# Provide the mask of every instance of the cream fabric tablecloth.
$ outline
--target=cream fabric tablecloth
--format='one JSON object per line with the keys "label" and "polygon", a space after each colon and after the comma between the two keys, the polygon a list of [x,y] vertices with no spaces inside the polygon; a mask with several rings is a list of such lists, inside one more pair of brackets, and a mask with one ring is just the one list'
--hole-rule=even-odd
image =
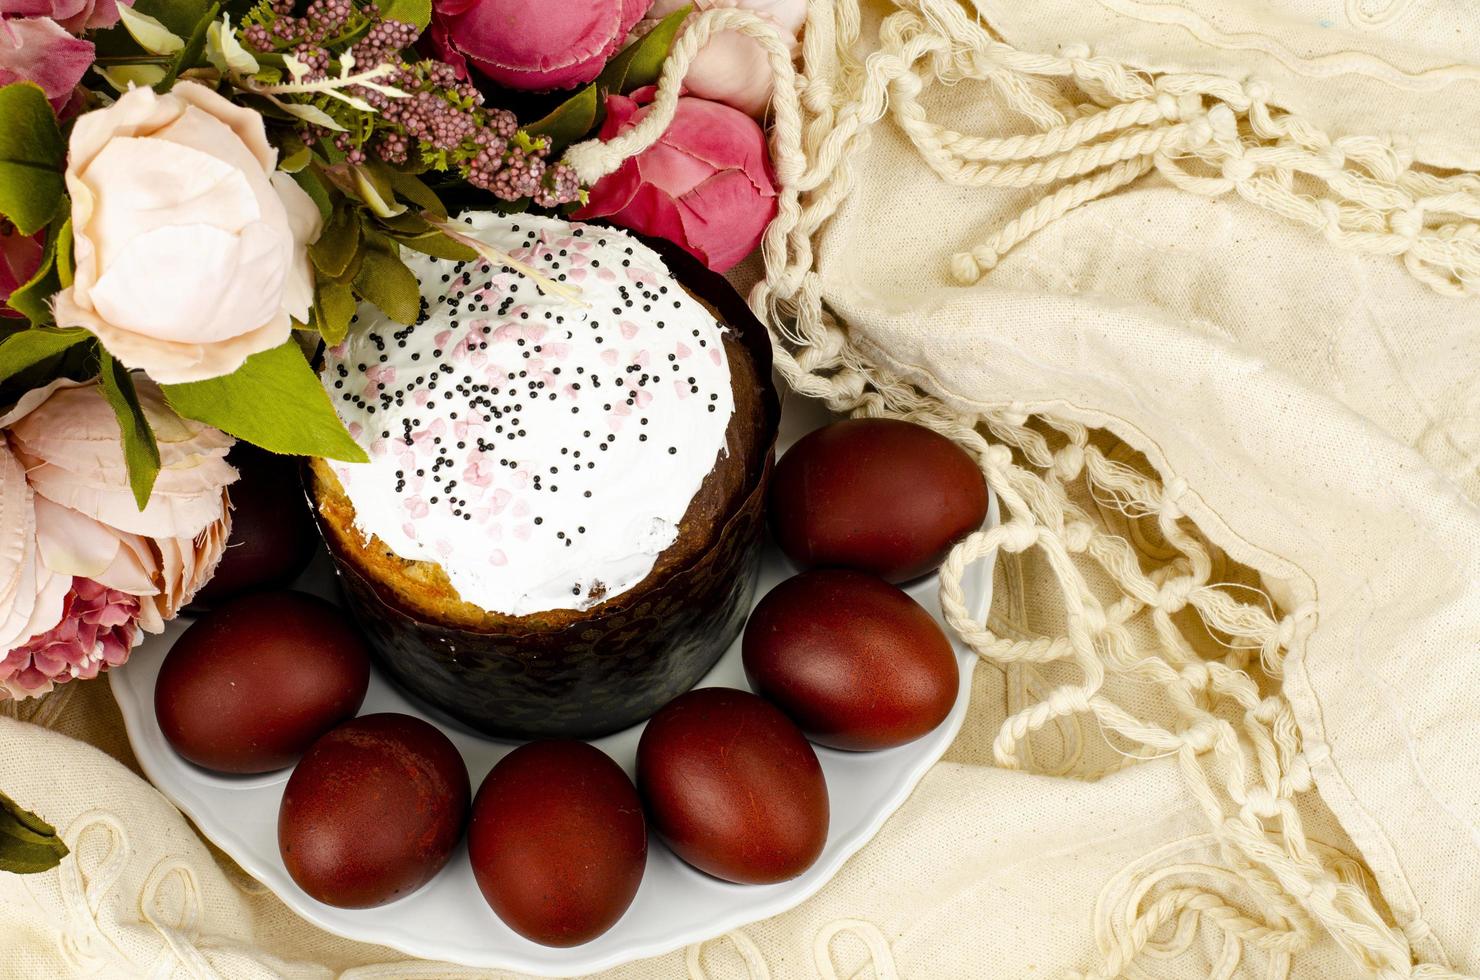
{"label": "cream fabric tablecloth", "polygon": [[[923,116],[952,134],[1026,134],[1093,111],[1075,98],[1116,81],[1094,54],[1156,72],[1219,71],[1244,86],[1255,79],[1334,136],[1387,136],[1435,164],[1473,166],[1480,11],[1458,0],[1104,0],[1032,3],[984,0],[958,23],[940,0],[871,0],[854,24],[851,0],[813,9],[800,115],[777,114],[808,166],[778,156],[778,172],[794,189],[766,251],[773,313],[792,341],[794,378],[860,410],[923,413],[941,427],[969,419],[980,456],[1022,508],[1004,543],[969,719],[954,746],[883,830],[820,894],[796,910],[675,954],[612,972],[612,977],[1053,977],[1076,971],[1146,978],[1436,976],[1480,973],[1480,488],[1480,307],[1411,263],[1315,220],[1379,220],[1317,206],[1320,187],[1290,179],[1295,204],[1177,183],[1176,159],[1107,198],[1022,219],[1044,191],[996,184],[925,151],[966,144],[917,125]],[[136,773],[105,683],[84,683],[0,721],[0,788],[60,826],[77,856],[55,872],[23,879],[0,874],[0,976],[486,976],[343,941],[310,928],[211,850]],[[1072,64],[1078,95],[992,69],[992,52],[948,45],[930,87],[918,85],[931,37],[966,38],[982,22],[1043,65]],[[1208,104],[1151,103],[1194,126]],[[1258,168],[1226,164],[1227,191]],[[853,119],[867,139],[828,144]],[[1398,224],[1418,236],[1426,217],[1407,213]],[[1038,100],[1039,119],[1008,110]]]}

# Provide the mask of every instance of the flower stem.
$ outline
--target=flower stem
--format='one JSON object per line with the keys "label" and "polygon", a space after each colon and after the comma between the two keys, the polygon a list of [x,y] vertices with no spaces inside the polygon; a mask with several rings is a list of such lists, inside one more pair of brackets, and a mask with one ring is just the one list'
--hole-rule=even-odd
{"label": "flower stem", "polygon": [[555,294],[588,309],[590,305],[582,299],[583,292],[578,288],[551,280],[526,264],[482,241],[461,231],[454,222],[439,219],[435,214],[423,211],[421,217],[449,238],[472,249],[492,265],[509,267],[532,281],[541,292]]}

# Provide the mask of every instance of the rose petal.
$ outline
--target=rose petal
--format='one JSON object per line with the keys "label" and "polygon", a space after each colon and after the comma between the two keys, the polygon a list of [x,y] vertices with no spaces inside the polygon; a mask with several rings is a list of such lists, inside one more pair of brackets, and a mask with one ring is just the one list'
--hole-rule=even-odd
{"label": "rose petal", "polygon": [[59,293],[54,302],[54,312],[59,326],[81,326],[96,334],[115,358],[130,368],[146,370],[152,378],[163,384],[174,384],[205,380],[231,373],[253,354],[281,346],[292,334],[291,319],[286,311],[254,330],[229,340],[212,344],[182,343],[158,340],[115,328],[79,302],[74,289]]}
{"label": "rose petal", "polygon": [[757,190],[746,174],[729,169],[717,174],[681,198],[678,203],[678,212],[683,224],[685,240],[704,251],[708,268],[721,273],[726,272],[745,257],[759,245],[766,227],[778,211],[775,197],[763,198],[764,204],[759,204]]}
{"label": "rose petal", "polygon": [[[56,464],[104,485],[121,485],[127,481],[127,470],[121,448],[117,418],[96,385],[72,383],[26,413],[14,412],[0,423],[10,425],[16,445],[29,456]],[[168,406],[158,385],[146,377],[137,377],[135,386],[140,405],[156,436],[163,470],[195,466],[204,458],[223,458],[235,442],[230,436],[204,424],[180,418]]]}
{"label": "rose petal", "polygon": [[263,119],[256,111],[229,101],[213,90],[194,82],[185,81],[174,84],[169,94],[185,104],[201,111],[227,126],[253,156],[263,172],[270,175],[277,167],[277,153],[266,137]]}
{"label": "rose petal", "polygon": [[24,637],[18,635],[29,618],[35,599],[34,576],[34,515],[33,496],[22,465],[11,452],[4,438],[0,434],[0,652]]}
{"label": "rose petal", "polygon": [[93,63],[94,49],[92,43],[72,36],[53,20],[43,16],[5,20],[0,30],[0,86],[22,81],[38,84],[54,108],[58,110],[70,99],[73,90]]}
{"label": "rose petal", "polygon": [[34,500],[38,554],[48,569],[55,573],[94,579],[115,562],[120,546],[118,533],[76,512],[60,506],[41,496]]}
{"label": "rose petal", "polygon": [[484,0],[471,6],[456,1],[437,5],[445,41],[477,66],[481,72],[499,84],[528,91],[572,87],[594,79],[607,61],[618,49],[637,18],[631,17],[635,7],[648,5],[640,0],[548,0],[536,5],[523,0]]}
{"label": "rose petal", "polygon": [[[209,224],[176,225],[151,231],[130,240],[130,249],[113,262],[92,289],[91,300],[98,316],[117,330],[131,332],[143,338],[178,343],[191,341],[205,345],[230,340],[271,319],[281,308],[287,268],[280,253],[282,240],[266,225],[254,222],[235,235]],[[192,275],[184,279],[160,274],[162,269],[189,267]]]}
{"label": "rose petal", "polygon": [[280,199],[295,242],[300,245],[291,261],[282,299],[283,306],[289,314],[302,322],[307,321],[314,294],[314,276],[306,248],[300,247],[317,241],[322,229],[322,217],[317,206],[290,175],[278,172],[272,175],[271,182]]}

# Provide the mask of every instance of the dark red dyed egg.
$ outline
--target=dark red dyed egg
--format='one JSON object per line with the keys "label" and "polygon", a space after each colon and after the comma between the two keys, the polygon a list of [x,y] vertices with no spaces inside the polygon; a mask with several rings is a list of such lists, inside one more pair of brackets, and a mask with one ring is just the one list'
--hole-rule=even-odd
{"label": "dark red dyed egg", "polygon": [[227,546],[210,581],[197,594],[194,601],[206,607],[247,591],[289,583],[303,571],[315,552],[319,539],[301,483],[298,457],[278,456],[241,441],[232,450],[228,460],[239,470],[240,480],[229,488],[232,504],[232,527]]}
{"label": "dark red dyed egg", "polygon": [[844,750],[876,750],[907,743],[934,729],[949,714],[959,690],[959,665],[949,640],[931,615],[902,590],[872,575],[843,569],[822,569],[803,573],[779,584],[759,602],[748,621],[743,638],[743,663],[752,689],[787,713],[814,742]]}
{"label": "dark red dyed egg", "polygon": [[178,639],[164,660],[155,687],[155,710],[161,730],[174,749],[194,764],[223,773],[258,773],[284,768],[296,761],[321,734],[357,713],[366,695],[370,671],[368,649],[357,628],[340,609],[315,596],[293,591],[272,591],[238,597],[201,616]]}
{"label": "dark red dyed egg", "polygon": [[526,743],[503,758],[486,777],[475,799],[469,833],[469,855],[475,877],[486,900],[499,918],[524,937],[548,946],[567,947],[586,943],[610,929],[631,905],[642,879],[647,857],[646,825],[637,791],[620,766],[598,749],[577,740]]}
{"label": "dark red dyed egg", "polygon": [[638,751],[638,786],[654,829],[682,860],[716,877],[737,883],[762,884],[790,880],[808,869],[823,851],[829,824],[829,800],[822,770],[814,751],[799,729],[779,709],[747,691],[708,687],[679,696],[653,716],[642,735]]}
{"label": "dark red dyed egg", "polygon": [[435,876],[446,865],[462,834],[470,804],[470,784],[464,761],[449,738],[428,722],[406,715],[388,713],[364,716],[342,724],[318,740],[298,764],[286,786],[279,813],[278,836],[281,856],[295,883],[316,900],[342,908],[370,908],[407,896]]}
{"label": "dark red dyed egg", "polygon": [[954,543],[984,524],[989,499],[983,474],[970,456],[950,439],[922,426],[893,419],[850,419],[815,430],[798,441],[778,463],[771,488],[770,519],[774,535],[786,555],[800,567],[838,566],[867,571],[893,582],[906,581],[936,569]]}

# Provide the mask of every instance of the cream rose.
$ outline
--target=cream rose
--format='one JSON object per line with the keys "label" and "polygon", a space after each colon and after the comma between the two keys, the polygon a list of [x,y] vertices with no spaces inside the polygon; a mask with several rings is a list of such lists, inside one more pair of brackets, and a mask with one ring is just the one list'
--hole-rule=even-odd
{"label": "cream rose", "polygon": [[87,327],[124,365],[143,370],[161,384],[196,381],[231,373],[250,355],[281,345],[291,336],[291,317],[306,321],[313,296],[313,282],[305,248],[320,233],[320,214],[312,201],[288,175],[274,172],[278,155],[267,141],[261,116],[193,82],[180,82],[162,97],[149,89],[132,89],[111,106],[80,116],[71,134],[66,182],[71,195],[76,268],[73,285],[56,297],[55,312],[58,325]]}

